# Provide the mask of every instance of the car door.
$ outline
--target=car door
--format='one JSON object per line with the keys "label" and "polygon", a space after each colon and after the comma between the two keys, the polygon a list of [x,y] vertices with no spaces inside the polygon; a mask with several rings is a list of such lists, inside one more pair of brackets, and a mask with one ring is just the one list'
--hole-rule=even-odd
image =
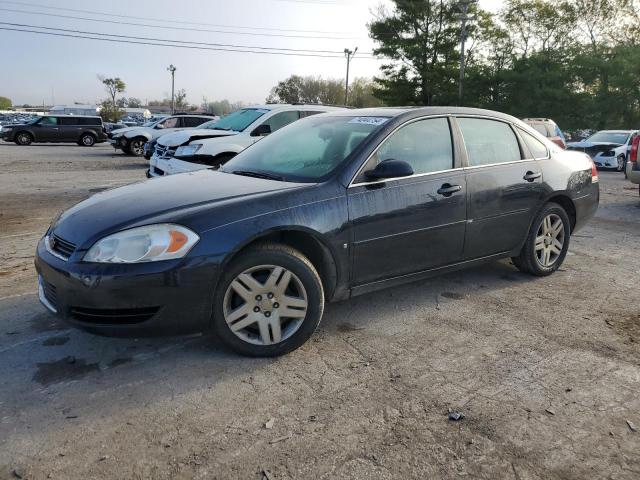
{"label": "car door", "polygon": [[71,116],[65,117],[58,117],[58,128],[57,141],[65,142],[69,142],[78,141],[80,134],[81,127],[79,125],[81,119]]}
{"label": "car door", "polygon": [[[466,190],[464,173],[454,156],[453,142],[448,117],[439,117],[411,121],[393,132],[378,148],[374,154],[365,164],[348,189],[348,206],[353,235],[352,262],[352,281],[355,286],[435,268],[460,261],[463,253],[466,217]],[[382,181],[368,181],[365,172],[374,168],[379,163],[387,159],[403,160],[411,165],[414,172],[412,176]]]}
{"label": "car door", "polygon": [[50,142],[54,141],[58,141],[59,130],[57,117],[45,116],[37,125],[34,129],[35,137],[35,141]]}
{"label": "car door", "polygon": [[469,260],[511,251],[519,246],[527,234],[532,218],[536,211],[544,194],[541,167],[521,145],[511,124],[496,119],[465,117],[458,117],[456,120],[463,138],[466,151],[468,164],[465,169],[467,187],[468,219],[464,258]]}

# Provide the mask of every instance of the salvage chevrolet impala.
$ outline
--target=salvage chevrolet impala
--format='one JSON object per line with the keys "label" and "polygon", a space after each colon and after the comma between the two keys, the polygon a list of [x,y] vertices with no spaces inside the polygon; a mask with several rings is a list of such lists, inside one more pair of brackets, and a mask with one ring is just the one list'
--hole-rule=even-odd
{"label": "salvage chevrolet impala", "polygon": [[313,334],[321,319],[325,302],[338,300],[492,260],[511,257],[517,269],[540,277],[554,273],[565,260],[571,236],[595,213],[599,202],[598,175],[592,160],[583,152],[565,152],[519,120],[501,113],[463,108],[429,107],[425,108],[345,110],[309,117],[277,131],[233,158],[220,169],[181,174],[102,192],[72,207],[54,221],[38,245],[36,259],[41,303],[71,324],[97,334],[134,336],[213,331],[231,348],[245,355],[272,356],[286,353],[302,345]]}

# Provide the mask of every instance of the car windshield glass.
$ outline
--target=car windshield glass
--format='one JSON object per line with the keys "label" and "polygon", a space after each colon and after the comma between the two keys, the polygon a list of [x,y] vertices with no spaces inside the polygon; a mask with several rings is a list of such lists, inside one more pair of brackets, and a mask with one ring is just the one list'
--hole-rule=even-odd
{"label": "car windshield glass", "polygon": [[209,129],[213,127],[219,120],[215,119],[217,120],[211,120],[204,123],[194,128],[199,129]]}
{"label": "car windshield glass", "polygon": [[220,170],[229,173],[261,175],[293,182],[314,182],[333,173],[359,144],[389,120],[385,117],[314,117],[301,120],[281,129],[258,142],[226,163]]}
{"label": "car windshield glass", "polygon": [[240,132],[244,130],[256,120],[270,111],[266,109],[242,109],[226,116],[217,121],[214,125],[207,127],[208,128],[218,130],[226,130]]}
{"label": "car windshield glass", "polygon": [[28,125],[32,125],[38,122],[42,117],[36,117],[25,123]]}
{"label": "car windshield glass", "polygon": [[147,122],[142,125],[144,127],[152,127],[160,121],[164,119],[161,118],[159,119],[152,120]]}
{"label": "car windshield glass", "polygon": [[586,141],[588,142],[597,143],[606,143],[625,144],[629,136],[629,133],[619,132],[599,132],[589,137]]}

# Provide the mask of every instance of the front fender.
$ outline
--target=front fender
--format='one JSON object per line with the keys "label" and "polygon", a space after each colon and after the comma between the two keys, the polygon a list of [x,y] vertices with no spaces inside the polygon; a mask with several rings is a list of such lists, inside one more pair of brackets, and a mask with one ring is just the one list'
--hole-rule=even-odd
{"label": "front fender", "polygon": [[133,131],[131,132],[127,132],[123,135],[129,140],[133,140],[132,139],[140,137],[144,137],[148,141],[152,139],[152,135],[148,132],[142,131]]}

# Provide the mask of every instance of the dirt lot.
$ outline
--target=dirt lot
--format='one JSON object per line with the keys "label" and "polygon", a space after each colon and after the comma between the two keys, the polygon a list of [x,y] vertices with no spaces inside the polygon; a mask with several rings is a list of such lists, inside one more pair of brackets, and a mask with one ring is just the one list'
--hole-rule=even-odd
{"label": "dirt lot", "polygon": [[[562,269],[550,278],[538,279],[519,274],[507,261],[330,305],[318,332],[306,346],[282,359],[243,359],[228,352],[214,339],[199,337],[145,340],[102,339],[70,329],[53,319],[38,303],[32,257],[35,245],[55,213],[96,191],[144,179],[145,163],[114,153],[109,147],[45,146],[21,147],[0,143],[0,478],[107,479],[120,478],[195,479],[391,478],[640,479],[640,430],[640,386],[640,309],[637,302],[640,277],[640,198],[619,173],[601,172],[602,205],[596,218],[573,238],[570,253]],[[464,412],[465,418],[455,423],[447,418],[448,409]]]}

